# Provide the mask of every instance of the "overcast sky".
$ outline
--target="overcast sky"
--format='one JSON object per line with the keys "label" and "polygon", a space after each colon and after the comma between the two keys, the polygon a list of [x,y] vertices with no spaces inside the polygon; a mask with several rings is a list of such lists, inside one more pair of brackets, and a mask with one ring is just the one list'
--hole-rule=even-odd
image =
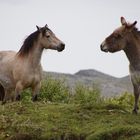
{"label": "overcast sky", "polygon": [[57,37],[63,41],[66,45],[66,49],[62,52],[59,53],[55,51],[51,50],[44,51],[42,58],[43,69],[47,71],[51,71],[67,73],[74,73],[82,69],[95,69],[108,74],[118,77],[122,77],[128,75],[129,72],[128,67],[129,63],[123,51],[112,54],[106,53],[100,51],[100,45],[105,38],[115,29],[120,26],[120,17],[123,16],[129,21],[132,22],[136,20],[138,21],[137,27],[140,28],[140,0],[0,0],[0,50],[13,50],[18,51],[22,44],[25,38],[30,34],[36,30],[36,25],[43,26],[47,23],[52,31],[56,34]]}

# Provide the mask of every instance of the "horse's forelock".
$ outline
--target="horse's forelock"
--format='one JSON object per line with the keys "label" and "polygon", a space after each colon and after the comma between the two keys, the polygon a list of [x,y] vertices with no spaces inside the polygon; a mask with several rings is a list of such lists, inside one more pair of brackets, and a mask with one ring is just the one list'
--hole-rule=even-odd
{"label": "horse's forelock", "polygon": [[45,25],[45,27],[42,27],[40,31],[41,31],[42,35],[45,36],[47,31],[53,32],[48,28],[49,27]]}

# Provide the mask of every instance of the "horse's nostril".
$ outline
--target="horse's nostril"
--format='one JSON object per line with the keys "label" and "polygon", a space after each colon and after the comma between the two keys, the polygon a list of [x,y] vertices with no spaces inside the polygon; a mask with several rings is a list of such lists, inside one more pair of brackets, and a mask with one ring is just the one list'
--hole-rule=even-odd
{"label": "horse's nostril", "polygon": [[105,46],[101,44],[100,47],[101,51],[108,52],[108,50],[107,46]]}
{"label": "horse's nostril", "polygon": [[103,45],[101,43],[100,48],[103,52]]}
{"label": "horse's nostril", "polygon": [[65,48],[65,44],[63,43],[61,43],[57,49],[59,52],[63,51]]}
{"label": "horse's nostril", "polygon": [[63,42],[61,45],[61,49],[64,50],[65,48],[65,44]]}
{"label": "horse's nostril", "polygon": [[100,46],[100,47],[102,51],[102,43]]}
{"label": "horse's nostril", "polygon": [[61,45],[63,49],[65,48],[65,44],[63,42]]}

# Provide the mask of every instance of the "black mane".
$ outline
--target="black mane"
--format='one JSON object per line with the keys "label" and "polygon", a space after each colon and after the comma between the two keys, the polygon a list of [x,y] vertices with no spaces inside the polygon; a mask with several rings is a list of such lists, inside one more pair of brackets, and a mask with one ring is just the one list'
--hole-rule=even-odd
{"label": "black mane", "polygon": [[35,41],[37,41],[38,37],[40,32],[38,30],[36,31],[31,34],[24,40],[23,44],[18,53],[21,57],[22,56],[24,55],[29,54],[29,53],[32,49]]}

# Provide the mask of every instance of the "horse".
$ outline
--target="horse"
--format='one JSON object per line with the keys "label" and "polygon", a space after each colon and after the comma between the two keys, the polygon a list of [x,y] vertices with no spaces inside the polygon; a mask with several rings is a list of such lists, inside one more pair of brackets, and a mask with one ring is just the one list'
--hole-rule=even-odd
{"label": "horse", "polygon": [[121,22],[121,26],[115,30],[114,30],[112,34],[110,35],[102,42],[100,47],[102,51],[106,52],[110,52],[113,53],[122,50],[124,51],[129,61],[129,68],[131,81],[133,86],[134,96],[135,99],[133,113],[137,114],[138,112],[138,103],[140,92],[140,32],[136,26],[137,22],[138,21],[135,21],[132,23],[127,22],[125,18],[123,17],[120,18]]}
{"label": "horse", "polygon": [[62,41],[58,39],[52,31],[46,24],[44,27],[40,27],[36,26],[37,30],[29,35],[24,41],[22,46],[21,47],[18,52],[12,51],[0,51],[0,91],[2,103],[3,105],[8,99],[10,94],[12,94],[12,98],[11,99],[15,101],[21,99],[21,93],[24,89],[29,88],[31,88],[32,94],[32,101],[36,101],[39,94],[40,89],[41,85],[42,73],[41,59],[42,53],[44,49],[49,49],[56,50],[59,52],[63,51],[65,49],[65,45]]}

